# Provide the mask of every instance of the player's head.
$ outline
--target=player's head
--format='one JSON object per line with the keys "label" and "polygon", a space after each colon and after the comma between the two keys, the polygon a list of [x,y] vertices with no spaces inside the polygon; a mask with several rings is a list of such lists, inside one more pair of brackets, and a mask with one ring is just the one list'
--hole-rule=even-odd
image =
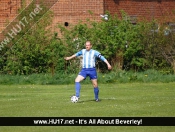
{"label": "player's head", "polygon": [[92,45],[90,41],[86,41],[85,46],[87,51],[88,50],[89,51],[92,47]]}

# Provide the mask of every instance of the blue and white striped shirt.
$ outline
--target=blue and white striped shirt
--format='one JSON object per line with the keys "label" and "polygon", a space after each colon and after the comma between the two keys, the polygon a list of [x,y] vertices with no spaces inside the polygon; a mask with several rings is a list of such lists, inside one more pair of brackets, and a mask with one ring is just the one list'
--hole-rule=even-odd
{"label": "blue and white striped shirt", "polygon": [[99,58],[103,61],[107,60],[97,51],[92,49],[88,51],[86,49],[82,49],[82,50],[76,53],[76,56],[81,56],[82,54],[83,58],[82,63],[82,68],[95,68],[96,57],[97,58]]}

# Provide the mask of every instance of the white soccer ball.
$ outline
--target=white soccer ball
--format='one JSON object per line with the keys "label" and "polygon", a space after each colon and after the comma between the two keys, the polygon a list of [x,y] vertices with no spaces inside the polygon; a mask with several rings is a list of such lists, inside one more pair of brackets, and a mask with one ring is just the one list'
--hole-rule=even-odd
{"label": "white soccer ball", "polygon": [[74,96],[71,97],[71,102],[74,103],[78,102],[78,97]]}

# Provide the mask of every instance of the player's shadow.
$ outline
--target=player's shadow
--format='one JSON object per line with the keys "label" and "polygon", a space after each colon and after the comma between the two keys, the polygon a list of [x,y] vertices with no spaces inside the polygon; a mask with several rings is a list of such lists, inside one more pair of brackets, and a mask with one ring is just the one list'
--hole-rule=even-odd
{"label": "player's shadow", "polygon": [[[95,100],[93,99],[89,100],[82,100],[78,101],[78,103],[91,102],[95,102]],[[98,101],[101,102],[101,101],[102,100]]]}
{"label": "player's shadow", "polygon": [[[78,103],[93,102],[96,102],[94,99],[89,99],[91,100],[79,100]],[[108,100],[115,100],[117,99],[107,98],[103,98],[105,99],[101,99],[97,102],[103,102],[102,101],[106,100],[110,101]]]}

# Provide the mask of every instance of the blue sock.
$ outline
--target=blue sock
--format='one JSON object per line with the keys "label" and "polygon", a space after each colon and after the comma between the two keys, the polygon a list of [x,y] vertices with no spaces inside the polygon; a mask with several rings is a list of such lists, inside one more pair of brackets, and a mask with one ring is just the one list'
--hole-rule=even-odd
{"label": "blue sock", "polygon": [[98,99],[99,89],[97,86],[95,89],[94,87],[94,91],[95,99]]}
{"label": "blue sock", "polygon": [[75,85],[76,97],[80,97],[80,92],[81,86],[79,82],[75,82]]}

